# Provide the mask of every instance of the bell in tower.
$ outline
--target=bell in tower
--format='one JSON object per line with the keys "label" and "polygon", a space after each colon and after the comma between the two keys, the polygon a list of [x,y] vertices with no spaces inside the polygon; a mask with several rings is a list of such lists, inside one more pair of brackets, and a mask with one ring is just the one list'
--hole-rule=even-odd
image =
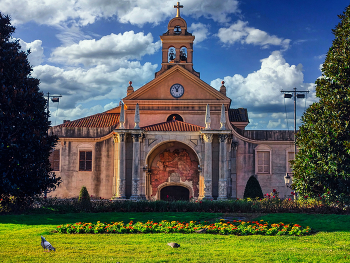
{"label": "bell in tower", "polygon": [[180,65],[186,69],[190,72],[198,77],[201,75],[193,69],[193,42],[195,38],[192,34],[187,31],[187,24],[185,20],[180,16],[180,8],[184,8],[178,1],[174,8],[177,8],[177,14],[174,18],[169,21],[168,26],[168,31],[160,36],[162,43],[162,60],[161,67],[160,71],[155,73],[155,77],[159,76],[167,70],[171,68],[176,65]]}

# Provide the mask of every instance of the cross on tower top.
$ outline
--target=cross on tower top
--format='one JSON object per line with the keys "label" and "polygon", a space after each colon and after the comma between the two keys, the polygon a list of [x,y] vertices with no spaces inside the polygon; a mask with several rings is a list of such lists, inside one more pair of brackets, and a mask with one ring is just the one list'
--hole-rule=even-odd
{"label": "cross on tower top", "polygon": [[177,5],[174,5],[174,8],[177,8],[177,13],[176,17],[180,17],[180,8],[183,8],[183,5],[180,5],[180,2],[177,2]]}

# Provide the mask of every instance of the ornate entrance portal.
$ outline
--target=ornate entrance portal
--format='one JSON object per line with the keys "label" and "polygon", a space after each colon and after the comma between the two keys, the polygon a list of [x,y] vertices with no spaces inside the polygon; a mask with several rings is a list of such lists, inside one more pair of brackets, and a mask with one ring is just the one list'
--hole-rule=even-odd
{"label": "ornate entrance portal", "polygon": [[189,200],[191,197],[198,198],[200,194],[199,188],[200,188],[198,165],[199,164],[197,155],[189,146],[177,141],[170,141],[155,147],[154,151],[149,156],[148,162],[150,169],[148,175],[147,184],[148,188],[146,197],[152,200]]}
{"label": "ornate entrance portal", "polygon": [[184,187],[180,186],[167,186],[163,188],[162,188],[160,192],[160,198],[161,200],[170,201],[180,200],[189,201],[190,193],[188,189]]}

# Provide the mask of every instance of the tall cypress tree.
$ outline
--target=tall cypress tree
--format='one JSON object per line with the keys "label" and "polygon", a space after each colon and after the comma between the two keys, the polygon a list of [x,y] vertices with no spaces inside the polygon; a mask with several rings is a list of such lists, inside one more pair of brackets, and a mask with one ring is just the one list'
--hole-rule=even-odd
{"label": "tall cypress tree", "polygon": [[54,188],[59,184],[61,179],[50,173],[51,169],[49,159],[49,155],[57,140],[57,136],[48,136],[49,122],[45,111],[46,101],[39,89],[39,80],[30,76],[32,70],[27,58],[29,51],[25,52],[21,51],[18,41],[11,37],[15,29],[11,24],[9,16],[4,15],[0,13],[0,128],[0,194],[3,203],[8,201],[11,196],[16,198],[16,200],[22,202],[42,193],[46,190]]}
{"label": "tall cypress tree", "polygon": [[350,203],[350,128],[349,124],[350,118],[350,6],[348,6],[342,15],[337,16],[342,20],[332,31],[335,36],[333,43],[328,52],[322,68],[322,77],[316,80],[316,96],[319,97],[319,102],[312,104],[307,110],[302,117],[302,124],[296,140],[299,151],[293,164],[294,177],[293,182],[294,189],[298,191],[300,194],[323,199],[325,198],[332,202],[337,201]]}

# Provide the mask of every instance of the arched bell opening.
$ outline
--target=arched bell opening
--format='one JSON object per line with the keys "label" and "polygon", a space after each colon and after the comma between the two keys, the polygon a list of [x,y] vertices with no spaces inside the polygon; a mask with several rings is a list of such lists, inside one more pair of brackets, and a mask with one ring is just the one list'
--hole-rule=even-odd
{"label": "arched bell opening", "polygon": [[187,62],[187,48],[185,47],[181,47],[180,50],[180,62],[184,63]]}
{"label": "arched bell opening", "polygon": [[190,190],[187,188],[183,186],[179,185],[168,185],[170,186],[166,186],[160,189],[159,199],[161,200],[168,201],[189,201],[190,199]]}
{"label": "arched bell opening", "polygon": [[176,51],[174,47],[170,47],[168,50],[168,63],[174,63],[176,56]]}

